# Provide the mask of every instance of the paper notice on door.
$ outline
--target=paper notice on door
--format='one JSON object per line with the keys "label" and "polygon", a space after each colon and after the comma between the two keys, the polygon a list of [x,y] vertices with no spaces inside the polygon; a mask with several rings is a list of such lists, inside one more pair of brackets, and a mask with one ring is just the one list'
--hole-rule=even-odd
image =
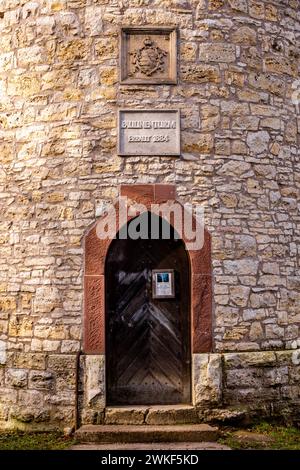
{"label": "paper notice on door", "polygon": [[173,270],[164,271],[160,271],[154,270],[153,273],[153,298],[169,298],[174,297],[174,274]]}

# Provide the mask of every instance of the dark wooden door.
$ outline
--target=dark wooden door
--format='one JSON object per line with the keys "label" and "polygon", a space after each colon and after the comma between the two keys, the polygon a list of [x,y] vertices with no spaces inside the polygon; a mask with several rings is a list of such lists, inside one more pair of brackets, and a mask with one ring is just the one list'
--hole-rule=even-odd
{"label": "dark wooden door", "polygon": [[[183,242],[174,238],[174,233],[172,230],[170,239],[126,240],[116,239],[112,241],[106,263],[106,353],[107,403],[111,405],[142,404],[170,404],[190,402],[190,288],[189,261]],[[153,269],[174,269],[175,277],[175,297],[166,299],[154,299],[152,295],[152,278],[151,274]]]}

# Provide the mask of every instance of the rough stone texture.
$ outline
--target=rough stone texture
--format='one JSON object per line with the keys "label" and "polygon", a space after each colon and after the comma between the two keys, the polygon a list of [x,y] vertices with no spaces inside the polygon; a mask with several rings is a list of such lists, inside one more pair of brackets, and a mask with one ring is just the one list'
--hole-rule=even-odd
{"label": "rough stone texture", "polygon": [[221,403],[222,391],[222,369],[221,354],[193,354],[193,370],[192,374],[193,380],[193,388],[194,394],[193,401],[195,405],[201,407],[217,405]]}
{"label": "rough stone texture", "polygon": [[188,406],[179,406],[153,407],[149,408],[147,415],[145,419],[145,423],[149,425],[181,424],[194,423],[198,423],[198,417],[196,409],[192,407]]}
{"label": "rough stone texture", "polygon": [[69,450],[89,450],[87,451],[96,450],[94,451],[120,450],[124,451],[125,450],[214,450],[231,450],[228,446],[216,443],[217,442],[189,442],[191,443],[184,442],[176,443],[173,442],[169,443],[157,443],[149,444],[145,443],[123,444],[76,444],[72,446]]}
{"label": "rough stone texture", "polygon": [[53,354],[49,356],[45,354],[16,353],[9,354],[9,361],[5,376],[5,380],[0,390],[0,411],[2,422],[2,427],[16,427],[23,429],[29,426],[32,430],[54,429],[58,427],[64,428],[66,422],[74,423],[75,399],[75,359],[74,355]]}
{"label": "rough stone texture", "polygon": [[219,436],[218,428],[205,424],[192,424],[187,425],[166,425],[162,426],[152,425],[130,425],[126,426],[118,425],[101,425],[95,426],[85,425],[79,428],[75,433],[76,439],[80,442],[107,443],[129,443],[146,442],[150,443],[159,442],[199,442],[216,441]]}
{"label": "rough stone texture", "polygon": [[105,314],[105,299],[104,276],[85,276],[84,282],[85,294],[85,304],[84,313],[85,317],[84,328],[84,351],[87,353],[105,353],[105,326],[104,322]]}
{"label": "rough stone texture", "polygon": [[101,410],[105,405],[105,355],[85,355],[84,358],[84,389],[83,393],[84,397],[84,408],[91,409]]}
{"label": "rough stone texture", "polygon": [[[299,0],[254,1],[250,0],[209,1],[150,1],[35,0],[2,0],[0,11],[0,265],[0,420],[3,427],[33,424],[48,429],[50,425],[74,425],[75,356],[82,344],[83,271],[83,237],[105,205],[117,195],[119,183],[174,183],[180,200],[202,205],[205,209],[206,226],[212,237],[214,319],[214,351],[225,354],[225,378],[223,392],[224,403],[258,402],[298,404],[299,398],[299,325],[300,321],[299,236],[299,112],[292,101],[299,64]],[[177,25],[180,33],[180,68],[177,86],[130,87],[118,84],[118,33],[120,25]],[[153,108],[177,107],[181,110],[182,158],[119,158],[116,149],[116,108],[141,106]],[[249,355],[242,366],[243,351]]]}
{"label": "rough stone texture", "polygon": [[126,407],[126,409],[118,408],[107,408],[105,411],[105,424],[126,424],[133,425],[140,424],[140,425],[144,424],[144,420],[146,411],[146,409],[134,408],[130,408],[132,409]]}
{"label": "rough stone texture", "polygon": [[290,415],[295,415],[299,421],[299,412],[297,411],[300,401],[299,374],[300,372],[298,359],[300,351],[286,350],[288,351],[276,351],[233,353],[228,353],[223,355],[223,376],[224,384],[222,406],[241,405],[255,409],[255,402],[257,407],[264,406],[265,414]]}

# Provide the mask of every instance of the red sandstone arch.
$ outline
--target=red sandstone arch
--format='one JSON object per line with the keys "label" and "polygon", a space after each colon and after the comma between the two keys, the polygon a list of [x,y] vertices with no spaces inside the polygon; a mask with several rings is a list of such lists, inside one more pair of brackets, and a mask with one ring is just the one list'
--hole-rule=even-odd
{"label": "red sandstone arch", "polygon": [[[105,354],[105,260],[111,240],[103,240],[98,238],[96,232],[96,222],[86,234],[84,242],[85,251],[84,270],[84,342],[83,349],[86,354]],[[200,250],[187,250],[189,257],[191,269],[191,301],[192,353],[210,352],[212,348],[212,282],[211,259],[211,243],[210,234],[204,229],[204,244]],[[176,200],[176,190],[175,185],[157,184],[151,184],[137,185],[120,185],[120,195],[126,196],[133,201],[144,204],[150,211],[150,204],[161,203],[168,201],[181,202]]]}

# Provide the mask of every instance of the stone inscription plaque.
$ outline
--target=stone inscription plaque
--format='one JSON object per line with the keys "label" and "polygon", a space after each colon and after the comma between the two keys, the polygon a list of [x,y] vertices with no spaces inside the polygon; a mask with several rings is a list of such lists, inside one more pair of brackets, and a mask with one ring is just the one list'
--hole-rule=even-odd
{"label": "stone inscription plaque", "polygon": [[154,28],[149,27],[129,28],[130,27],[121,29],[121,50],[120,57],[121,83],[126,84],[176,84],[177,80],[177,65],[176,28],[172,27]]}
{"label": "stone inscription plaque", "polygon": [[180,155],[180,110],[119,110],[118,123],[118,154],[122,156],[176,156]]}

